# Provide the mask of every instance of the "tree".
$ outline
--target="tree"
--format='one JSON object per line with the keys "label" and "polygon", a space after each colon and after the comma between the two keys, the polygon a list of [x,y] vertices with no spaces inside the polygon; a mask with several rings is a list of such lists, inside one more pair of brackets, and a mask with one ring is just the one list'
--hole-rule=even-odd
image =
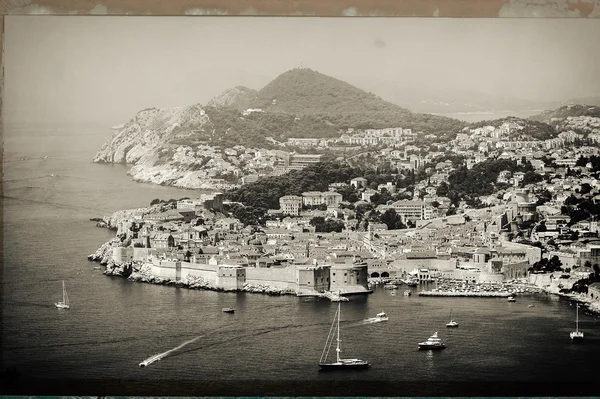
{"label": "tree", "polygon": [[445,197],[448,195],[449,189],[448,185],[446,182],[442,182],[438,187],[436,191],[436,195],[441,197]]}
{"label": "tree", "polygon": [[381,216],[381,222],[385,223],[389,230],[393,230],[407,228],[402,221],[402,217],[396,213],[395,209],[387,209]]}
{"label": "tree", "polygon": [[150,204],[151,206],[161,203],[161,200],[157,198],[156,198],[152,200]]}
{"label": "tree", "polygon": [[310,220],[309,224],[315,227],[315,232],[322,232],[326,233],[333,232],[340,232],[344,229],[344,224],[342,221],[334,219],[326,219],[323,217],[315,217]]}

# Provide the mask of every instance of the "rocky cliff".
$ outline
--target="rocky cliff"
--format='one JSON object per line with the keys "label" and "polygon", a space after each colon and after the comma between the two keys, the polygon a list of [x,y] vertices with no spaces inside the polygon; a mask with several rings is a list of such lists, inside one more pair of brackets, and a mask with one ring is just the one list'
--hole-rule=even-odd
{"label": "rocky cliff", "polygon": [[241,110],[248,109],[258,92],[243,86],[237,86],[227,90],[218,96],[210,100],[207,106],[216,107],[232,107]]}
{"label": "rocky cliff", "polygon": [[194,140],[199,136],[209,136],[214,131],[209,119],[201,105],[197,105],[168,109],[160,109],[152,108],[141,111],[130,121],[123,125],[116,127],[117,131],[106,141],[96,155],[93,161],[97,163],[124,163],[133,165],[128,173],[136,181],[194,189],[204,189],[221,188],[211,180],[205,166],[212,157],[212,147],[208,146],[200,151]]}
{"label": "rocky cliff", "polygon": [[154,108],[142,110],[130,121],[119,128],[103,145],[94,158],[94,162],[105,163],[127,163],[132,164],[140,162],[149,162],[156,163],[159,159],[158,150],[175,139],[188,137],[193,129],[201,129],[209,120],[204,111],[198,104],[190,106],[163,110]]}

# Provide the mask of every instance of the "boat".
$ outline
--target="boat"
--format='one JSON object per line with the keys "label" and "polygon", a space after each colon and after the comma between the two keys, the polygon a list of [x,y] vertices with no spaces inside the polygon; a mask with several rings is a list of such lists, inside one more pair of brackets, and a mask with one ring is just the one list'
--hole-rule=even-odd
{"label": "boat", "polygon": [[380,312],[382,313],[377,313],[377,318],[382,321],[384,321],[389,320],[389,319],[386,313],[384,312]]}
{"label": "boat", "polygon": [[[321,370],[359,369],[365,369],[371,366],[368,362],[363,360],[354,358],[352,359],[344,359],[340,358],[341,349],[340,346],[340,331],[341,303],[338,303],[338,307],[327,338],[326,343],[319,362],[319,366]],[[336,336],[336,361],[331,363],[327,363],[327,357],[334,339]]]}
{"label": "boat", "polygon": [[410,278],[405,278],[407,279],[403,279],[399,280],[402,281],[405,285],[415,287],[418,285],[418,281],[415,280]]}
{"label": "boat", "polygon": [[532,308],[536,306],[534,304],[530,304],[529,303],[528,308]]}
{"label": "boat", "polygon": [[454,321],[452,318],[452,310],[451,308],[450,315],[450,322],[446,324],[446,328],[447,327],[451,328],[458,327],[458,322]]}
{"label": "boat", "polygon": [[578,312],[579,304],[577,304],[576,307],[576,330],[570,333],[570,338],[573,340],[580,340],[584,338],[584,333],[578,329]]}
{"label": "boat", "polygon": [[161,360],[164,355],[165,354],[159,354],[157,355],[151,356],[151,357],[139,363],[139,367],[145,367],[155,362],[156,361]]}
{"label": "boat", "polygon": [[412,294],[412,292],[410,291],[404,291],[404,296],[411,296]]}
{"label": "boat", "polygon": [[388,321],[389,319],[389,318],[385,312],[381,312],[377,314],[376,317],[370,318],[365,320],[365,322],[375,322]]}
{"label": "boat", "polygon": [[516,300],[513,296],[509,296],[507,299],[508,302],[516,302]]}
{"label": "boat", "polygon": [[398,287],[396,285],[392,284],[386,284],[385,286],[384,284],[384,289],[392,290],[396,290]]}
{"label": "boat", "polygon": [[390,294],[392,296],[396,296],[396,292],[395,291],[391,291]]}
{"label": "boat", "polygon": [[234,313],[235,311],[235,309],[230,307],[226,307],[228,308],[224,308],[221,310],[225,313]]}
{"label": "boat", "polygon": [[418,343],[420,351],[421,350],[437,350],[446,348],[445,344],[442,341],[438,336],[438,332],[436,332],[426,341]]}
{"label": "boat", "polygon": [[62,282],[62,287],[63,297],[62,301],[53,304],[58,308],[61,309],[69,309],[70,305],[65,285],[64,280]]}

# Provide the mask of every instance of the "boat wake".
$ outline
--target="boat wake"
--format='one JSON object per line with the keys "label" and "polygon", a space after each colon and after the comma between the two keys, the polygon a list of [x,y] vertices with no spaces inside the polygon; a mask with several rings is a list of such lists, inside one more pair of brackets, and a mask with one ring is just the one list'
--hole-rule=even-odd
{"label": "boat wake", "polygon": [[370,318],[362,321],[362,324],[369,324],[382,322],[387,321],[387,319],[375,318]]}
{"label": "boat wake", "polygon": [[152,356],[139,363],[140,368],[141,367],[145,367],[153,363],[162,359],[167,356],[171,353],[176,351],[191,343],[192,343],[201,338],[205,336],[206,335],[201,335],[183,343],[180,345],[174,348],[159,354],[155,355]]}

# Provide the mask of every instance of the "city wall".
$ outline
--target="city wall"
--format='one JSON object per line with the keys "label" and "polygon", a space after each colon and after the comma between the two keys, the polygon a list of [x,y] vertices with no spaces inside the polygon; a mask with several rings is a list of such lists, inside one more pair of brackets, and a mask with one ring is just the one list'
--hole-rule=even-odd
{"label": "city wall", "polygon": [[287,267],[283,268],[246,268],[246,283],[253,285],[266,285],[278,289],[288,289],[297,290],[297,271],[296,267]]}

